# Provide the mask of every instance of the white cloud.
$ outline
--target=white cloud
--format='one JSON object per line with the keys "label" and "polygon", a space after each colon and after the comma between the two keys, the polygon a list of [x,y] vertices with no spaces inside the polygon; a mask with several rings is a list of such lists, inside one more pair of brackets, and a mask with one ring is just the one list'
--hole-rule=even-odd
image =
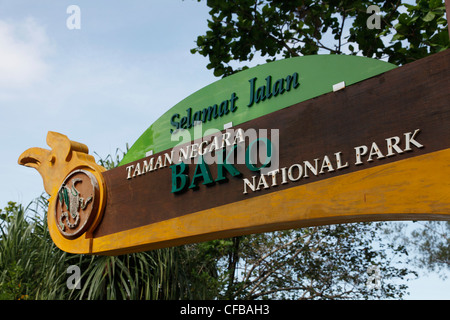
{"label": "white cloud", "polygon": [[50,42],[48,37],[44,28],[31,18],[28,18],[18,22],[13,22],[0,20],[0,87],[5,88],[12,88],[28,86],[44,78],[47,73],[49,68],[45,60],[50,51]]}

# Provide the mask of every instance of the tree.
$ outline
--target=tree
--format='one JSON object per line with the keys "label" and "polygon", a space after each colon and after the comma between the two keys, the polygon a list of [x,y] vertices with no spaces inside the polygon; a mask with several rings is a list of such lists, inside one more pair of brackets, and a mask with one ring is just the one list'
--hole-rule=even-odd
{"label": "tree", "polygon": [[263,299],[339,299],[400,298],[405,295],[407,287],[404,282],[417,274],[395,263],[403,260],[408,256],[404,246],[395,246],[385,242],[381,231],[385,223],[354,223],[319,227],[303,228],[244,236],[207,242],[197,245],[202,253],[202,260],[217,264],[217,274],[205,279],[217,285],[217,298],[246,300]]}
{"label": "tree", "polygon": [[[403,1],[358,0],[354,1],[342,0],[315,1],[311,0],[292,0],[288,1],[270,0],[248,0],[236,1],[208,0],[207,5],[211,8],[210,13],[211,18],[208,22],[208,30],[205,35],[198,36],[196,43],[197,47],[192,49],[192,53],[198,53],[209,58],[208,69],[213,69],[216,76],[227,76],[247,66],[239,67],[240,63],[245,61],[249,62],[259,55],[266,58],[267,62],[283,58],[322,53],[362,55],[368,57],[380,59],[384,58],[393,63],[399,65],[416,60],[449,47],[449,41],[444,0],[417,0],[415,5]],[[379,26],[372,27],[370,21],[374,16],[380,20]],[[375,5],[378,10],[368,12],[368,8]],[[237,63],[238,67],[232,65]]]}
{"label": "tree", "polygon": [[450,222],[446,221],[414,221],[415,228],[411,231],[405,223],[398,223],[387,231],[392,243],[396,243],[409,248],[409,252],[417,252],[411,262],[418,267],[425,270],[439,274],[442,278],[446,278],[445,272],[450,270]]}
{"label": "tree", "polygon": [[439,271],[441,270],[450,271],[450,222],[446,221],[433,221],[431,222],[420,223],[423,228],[418,228],[411,233],[412,242],[421,254],[419,260],[419,265],[431,271]]}

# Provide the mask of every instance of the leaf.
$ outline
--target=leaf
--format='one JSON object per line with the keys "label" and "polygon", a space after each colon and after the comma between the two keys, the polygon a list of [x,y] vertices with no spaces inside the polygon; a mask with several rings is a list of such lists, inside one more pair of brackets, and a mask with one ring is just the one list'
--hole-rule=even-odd
{"label": "leaf", "polygon": [[435,14],[434,13],[430,11],[430,12],[427,13],[427,15],[424,15],[426,16],[422,18],[423,21],[428,22],[432,21],[435,17]]}
{"label": "leaf", "polygon": [[396,34],[392,37],[392,41],[402,40],[405,39],[405,36],[401,34],[398,33]]}

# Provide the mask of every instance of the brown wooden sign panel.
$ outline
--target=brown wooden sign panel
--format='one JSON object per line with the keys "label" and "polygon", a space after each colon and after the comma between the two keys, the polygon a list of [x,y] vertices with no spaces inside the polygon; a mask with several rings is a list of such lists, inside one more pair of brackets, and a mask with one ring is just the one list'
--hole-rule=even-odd
{"label": "brown wooden sign panel", "polygon": [[[306,161],[314,164],[314,159],[319,159],[320,167],[325,154],[333,161],[333,167],[337,168],[335,152],[341,152],[341,161],[350,163],[348,167],[318,175],[310,175],[297,181],[278,185],[262,191],[243,194],[243,183],[242,176],[236,177],[229,176],[226,183],[199,186],[196,190],[188,190],[179,194],[171,193],[171,169],[167,167],[132,178],[128,180],[126,166],[104,172],[108,195],[108,199],[102,223],[95,232],[95,236],[101,236],[185,215],[292,187],[317,181],[439,150],[450,148],[449,67],[449,50],[442,54],[410,64],[348,87],[344,90],[324,95],[248,122],[238,128],[244,129],[279,129],[279,150],[280,168],[289,167],[294,163]],[[363,165],[356,165],[355,147],[365,145],[370,149],[372,142],[376,143],[384,157],[373,156],[373,161],[368,161],[369,154],[362,156]],[[399,136],[401,152],[391,151],[396,155],[388,156],[386,139]],[[410,133],[424,148],[412,146],[410,151],[405,151],[406,133]],[[235,164],[236,168],[247,177],[256,175],[243,164]],[[217,177],[217,166],[210,165],[212,177]],[[188,166],[191,178],[195,169],[195,163]],[[134,166],[142,160],[129,164]],[[156,158],[165,152],[152,156]]]}
{"label": "brown wooden sign panel", "polygon": [[[336,91],[302,102],[184,145],[105,171],[96,165],[84,146],[55,133],[48,134],[48,144],[59,152],[33,148],[22,155],[19,163],[37,168],[41,175],[54,177],[52,183],[46,183],[46,191],[52,195],[48,216],[51,235],[56,244],[64,250],[78,253],[115,254],[138,251],[251,233],[323,224],[379,220],[450,219],[450,89],[450,49],[440,53],[395,69]],[[80,182],[71,179],[73,197],[82,201],[70,209],[60,190],[70,190],[58,184],[74,170],[92,171],[82,179],[96,181],[95,203],[88,200],[91,191],[78,188]],[[91,212],[94,205],[99,213],[84,235],[65,236],[61,233],[64,223],[75,223],[75,218]],[[272,154],[271,163],[264,163],[264,158],[253,164],[249,159],[252,149]],[[226,163],[208,162],[208,154],[223,158]],[[177,162],[181,154],[191,161]]]}

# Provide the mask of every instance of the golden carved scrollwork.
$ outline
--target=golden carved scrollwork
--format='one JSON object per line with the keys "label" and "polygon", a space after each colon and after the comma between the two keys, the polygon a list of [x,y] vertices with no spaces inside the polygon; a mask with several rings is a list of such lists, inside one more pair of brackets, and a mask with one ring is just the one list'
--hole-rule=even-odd
{"label": "golden carved scrollwork", "polygon": [[[42,177],[45,190],[50,196],[47,218],[51,236],[55,243],[64,251],[67,241],[76,241],[75,247],[80,246],[81,251],[85,251],[85,246],[90,246],[89,242],[93,231],[101,219],[105,202],[105,185],[102,174],[105,168],[97,164],[93,156],[89,154],[88,146],[71,140],[65,135],[50,131],[47,135],[47,143],[51,148],[50,150],[41,148],[31,148],[22,153],[18,159],[19,164],[36,169]],[[70,243],[70,247],[74,248],[74,243]]]}

